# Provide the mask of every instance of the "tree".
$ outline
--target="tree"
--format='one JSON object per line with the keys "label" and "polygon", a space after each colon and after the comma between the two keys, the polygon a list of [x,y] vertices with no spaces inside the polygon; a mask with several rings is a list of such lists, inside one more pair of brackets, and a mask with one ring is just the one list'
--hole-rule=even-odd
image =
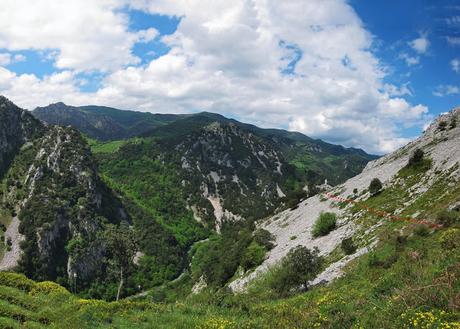
{"label": "tree", "polygon": [[424,153],[421,149],[417,148],[412,155],[409,160],[408,165],[410,166],[414,166],[419,164],[422,163],[424,157]]}
{"label": "tree", "polygon": [[382,191],[381,190],[383,186],[381,182],[378,178],[374,178],[370,183],[369,187],[369,191],[371,195],[372,197]]}
{"label": "tree", "polygon": [[105,232],[105,239],[111,263],[117,270],[119,274],[119,284],[116,299],[118,302],[126,276],[133,264],[134,257],[137,250],[137,245],[134,233],[126,222],[122,222],[119,226],[109,224]]}
{"label": "tree", "polygon": [[244,269],[246,271],[256,266],[260,265],[264,261],[266,252],[265,248],[259,245],[257,242],[253,241],[248,247],[242,257],[241,264]]}
{"label": "tree", "polygon": [[270,284],[273,289],[281,295],[286,295],[293,289],[303,286],[305,289],[308,288],[308,284],[321,270],[323,263],[323,258],[319,256],[319,250],[315,247],[312,251],[304,246],[297,246],[289,251],[287,255],[283,260],[280,267],[275,272]]}

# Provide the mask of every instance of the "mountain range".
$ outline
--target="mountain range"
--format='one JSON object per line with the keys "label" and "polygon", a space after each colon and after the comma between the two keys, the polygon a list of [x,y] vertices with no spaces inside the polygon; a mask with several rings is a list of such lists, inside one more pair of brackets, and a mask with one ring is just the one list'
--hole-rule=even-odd
{"label": "mountain range", "polygon": [[[116,234],[132,234],[136,236],[132,254],[138,266],[131,266],[132,273],[125,272],[118,294],[125,295],[176,278],[188,263],[188,252],[194,243],[222,231],[224,226],[252,226],[256,220],[277,212],[316,192],[316,186],[327,179],[332,185],[358,173],[373,156],[357,149],[348,149],[312,139],[301,134],[272,129],[263,129],[210,113],[200,113],[192,115],[167,115],[133,112],[95,106],[73,107],[58,103],[29,112],[20,109],[2,97],[2,123],[5,127],[2,143],[2,196],[3,201],[2,220],[4,227],[16,222],[17,232],[5,232],[5,238],[13,245],[4,249],[5,268],[15,268],[36,280],[53,280],[69,287],[74,276],[79,278],[80,291],[88,296],[110,298],[118,283],[113,252],[109,247],[110,231],[126,229]],[[104,277],[109,279],[108,285],[99,283]]]}

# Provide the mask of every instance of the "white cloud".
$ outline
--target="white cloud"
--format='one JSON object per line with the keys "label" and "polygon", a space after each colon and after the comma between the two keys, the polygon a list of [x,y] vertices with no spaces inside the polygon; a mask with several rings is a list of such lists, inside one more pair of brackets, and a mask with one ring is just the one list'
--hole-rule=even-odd
{"label": "white cloud", "polygon": [[430,43],[426,35],[425,34],[421,34],[420,37],[413,40],[409,42],[409,45],[419,54],[425,54],[427,51],[429,47]]}
{"label": "white cloud", "polygon": [[418,56],[411,56],[406,53],[403,53],[399,55],[399,59],[400,58],[404,60],[408,66],[411,66],[419,64],[420,60],[420,57]]}
{"label": "white cloud", "polygon": [[11,55],[10,53],[0,53],[0,66],[6,66],[12,63],[21,62],[26,60],[26,58],[24,55],[20,54]]}
{"label": "white cloud", "polygon": [[460,25],[460,16],[451,16],[453,17],[446,18],[445,21],[448,25]]}
{"label": "white cloud", "polygon": [[451,60],[450,64],[453,71],[457,72],[455,73],[460,73],[460,60],[456,58],[452,60]]}
{"label": "white cloud", "polygon": [[0,53],[0,66],[5,66],[10,64],[11,62],[11,55],[8,53]]}
{"label": "white cloud", "polygon": [[[55,32],[71,25],[57,19],[47,25],[46,32],[40,32],[36,37],[48,40],[48,48],[57,48],[56,66],[79,69],[118,68],[106,76],[100,89],[93,93],[81,93],[77,88],[82,81],[77,79],[75,72],[69,70],[40,79],[26,75],[18,76],[6,70],[0,73],[0,90],[20,105],[30,108],[59,100],[72,104],[79,105],[91,103],[154,112],[191,112],[201,110],[217,112],[266,127],[286,127],[317,137],[349,146],[362,147],[371,152],[387,152],[407,142],[407,138],[401,137],[401,128],[408,126],[422,126],[427,115],[427,108],[421,105],[413,106],[401,97],[408,94],[408,87],[384,87],[383,80],[386,74],[381,64],[371,51],[373,37],[365,29],[352,7],[342,0],[296,0],[286,1],[256,0],[252,1],[178,0],[137,0],[130,3],[131,7],[155,13],[182,17],[176,33],[161,38],[171,49],[169,53],[143,66],[125,66],[136,61],[129,51],[134,42],[149,40],[158,36],[155,32],[127,32],[127,19],[118,13],[119,1],[82,1],[88,8],[83,21],[88,22],[88,15],[101,15],[101,19],[81,31],[82,37],[74,41],[67,40],[70,32]],[[35,44],[31,38],[16,31],[16,40],[10,42],[17,48],[26,47],[43,48]],[[289,76],[281,73],[293,58],[294,48],[302,54]],[[75,17],[77,28],[70,27],[75,34],[85,26]],[[4,31],[0,25],[0,43]],[[35,13],[27,12],[27,16],[35,17]],[[87,49],[83,54],[76,50]],[[22,19],[26,23],[31,19]]]}
{"label": "white cloud", "polygon": [[455,95],[460,94],[460,89],[458,86],[450,85],[441,85],[437,87],[433,93],[433,95],[437,96],[438,97],[442,97],[451,95]]}
{"label": "white cloud", "polygon": [[137,33],[128,31],[128,17],[120,11],[126,3],[122,0],[67,0],[63,1],[45,0],[30,1],[26,0],[2,0],[0,15],[0,48],[11,50],[33,49],[40,50],[56,50],[55,67],[62,69],[73,69],[86,71],[97,70],[111,71],[129,64],[136,64],[140,60],[130,52],[132,47],[138,40],[147,40],[155,33],[151,30]]}
{"label": "white cloud", "polygon": [[448,36],[447,38],[446,36],[446,39],[449,45],[454,46],[460,46],[460,37],[452,37]]}
{"label": "white cloud", "polygon": [[384,84],[383,89],[389,96],[412,96],[413,94],[407,82],[399,87],[392,84]]}
{"label": "white cloud", "polygon": [[27,57],[25,55],[19,54],[15,54],[13,57],[13,62],[22,62],[27,60]]}

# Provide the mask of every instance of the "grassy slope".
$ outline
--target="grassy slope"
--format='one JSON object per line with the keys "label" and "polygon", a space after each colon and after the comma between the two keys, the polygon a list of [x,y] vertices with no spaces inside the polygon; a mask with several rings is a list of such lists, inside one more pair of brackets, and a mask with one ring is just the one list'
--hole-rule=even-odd
{"label": "grassy slope", "polygon": [[[0,286],[0,313],[4,327],[19,328],[19,324],[29,321],[37,327],[61,328],[64,322],[67,328],[247,328],[403,328],[460,328],[460,314],[454,310],[455,297],[459,290],[460,269],[458,264],[460,260],[458,249],[446,253],[441,246],[442,237],[446,231],[440,231],[425,237],[411,237],[400,250],[391,239],[383,244],[377,253],[364,257],[352,265],[348,275],[328,287],[316,288],[309,292],[287,299],[270,301],[269,296],[263,296],[262,290],[253,291],[247,295],[234,297],[222,294],[197,296],[183,303],[165,304],[126,301],[118,303],[82,300],[71,295],[47,294],[32,296],[19,290]],[[38,325],[39,320],[50,325]],[[416,259],[414,252],[422,255]],[[375,257],[384,263],[375,262]]]}

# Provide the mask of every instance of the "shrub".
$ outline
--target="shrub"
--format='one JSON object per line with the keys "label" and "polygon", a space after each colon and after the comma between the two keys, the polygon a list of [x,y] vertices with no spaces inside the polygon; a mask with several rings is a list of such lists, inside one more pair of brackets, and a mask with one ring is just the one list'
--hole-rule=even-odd
{"label": "shrub", "polygon": [[451,228],[442,233],[440,237],[440,242],[443,248],[450,250],[456,249],[460,247],[460,230],[455,228]]}
{"label": "shrub", "polygon": [[40,293],[45,294],[70,294],[65,288],[54,282],[48,281],[44,281],[42,282],[36,283],[29,293],[32,295],[35,295]]}
{"label": "shrub", "polygon": [[414,229],[414,233],[419,236],[423,237],[428,236],[430,232],[429,228],[425,225],[419,225]]}
{"label": "shrub", "polygon": [[289,251],[286,257],[282,261],[280,266],[276,268],[270,281],[270,287],[280,295],[287,295],[294,289],[301,287],[308,288],[308,284],[321,270],[323,263],[323,258],[319,256],[319,251],[316,247],[313,251],[303,246],[297,246]]}
{"label": "shrub", "polygon": [[289,194],[282,199],[282,200],[286,205],[286,206],[292,210],[296,209],[301,201],[308,197],[308,193],[304,190],[303,189],[299,189],[288,193]]}
{"label": "shrub", "polygon": [[358,193],[358,189],[356,188],[353,189],[353,194],[357,195]]}
{"label": "shrub", "polygon": [[275,238],[273,234],[272,234],[268,231],[264,229],[257,229],[254,233],[253,238],[256,243],[263,247],[268,251],[272,249],[273,249],[274,245]]}
{"label": "shrub", "polygon": [[457,212],[456,211],[448,210],[441,210],[437,215],[437,222],[441,224],[446,227],[449,226],[453,225],[459,222],[459,217]]}
{"label": "shrub", "polygon": [[346,255],[350,255],[356,252],[356,248],[357,249],[353,242],[353,239],[350,237],[342,240],[341,244],[341,248]]}
{"label": "shrub", "polygon": [[454,116],[451,120],[449,128],[452,129],[456,128],[457,126],[457,117]]}
{"label": "shrub", "polygon": [[336,228],[336,213],[326,212],[325,213],[321,213],[320,215],[314,224],[312,233],[313,237],[317,237],[326,235],[330,232]]}
{"label": "shrub", "polygon": [[421,149],[417,148],[409,159],[408,165],[410,166],[414,166],[419,164],[423,162],[424,153]]}
{"label": "shrub", "polygon": [[248,247],[242,257],[241,264],[242,267],[246,270],[248,270],[259,265],[263,262],[265,258],[266,250],[261,246],[255,242],[253,241]]}
{"label": "shrub", "polygon": [[373,196],[374,196],[381,192],[383,186],[381,182],[378,178],[374,178],[370,183],[369,187],[369,191],[372,197]]}
{"label": "shrub", "polygon": [[16,288],[22,290],[26,291],[30,291],[35,285],[35,282],[29,279],[25,276],[23,274],[4,272],[0,272],[0,285],[2,285]]}
{"label": "shrub", "polygon": [[447,126],[447,122],[445,121],[440,121],[438,125],[438,128],[440,131],[444,131],[445,130]]}

